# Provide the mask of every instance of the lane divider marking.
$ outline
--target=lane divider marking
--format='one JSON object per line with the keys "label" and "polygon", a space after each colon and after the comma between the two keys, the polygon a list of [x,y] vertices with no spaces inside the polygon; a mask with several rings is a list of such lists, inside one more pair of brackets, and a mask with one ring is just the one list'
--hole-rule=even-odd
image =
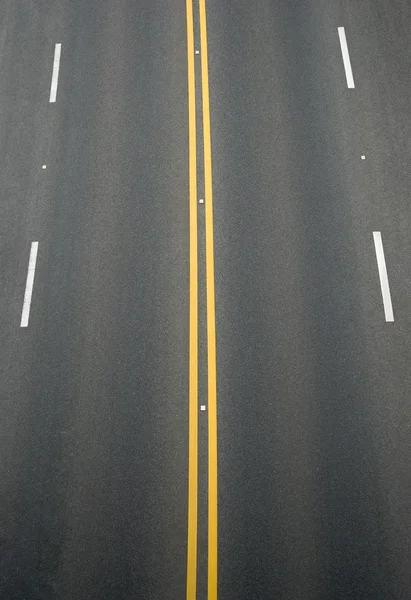
{"label": "lane divider marking", "polygon": [[195,84],[193,0],[186,0],[187,36],[188,70],[188,110],[189,132],[189,265],[190,280],[189,287],[189,429],[188,452],[188,517],[187,550],[186,600],[196,600],[197,592],[197,552],[198,492],[198,235],[197,212],[197,165],[196,142],[196,109]]}
{"label": "lane divider marking", "polygon": [[394,318],[389,285],[386,265],[382,241],[381,232],[375,231],[373,234],[380,281],[383,302],[385,315],[385,320],[388,322],[394,322]]}
{"label": "lane divider marking", "polygon": [[353,76],[349,54],[348,48],[345,31],[344,27],[338,27],[338,32],[341,48],[346,77],[347,83],[348,88],[355,88]]}
{"label": "lane divider marking", "polygon": [[28,327],[30,311],[32,295],[34,280],[36,265],[38,248],[38,241],[32,242],[31,247],[28,268],[25,291],[22,313],[21,320],[21,327]]}
{"label": "lane divider marking", "polygon": [[208,50],[207,33],[206,6],[205,0],[199,0],[200,14],[201,62],[202,86],[202,101],[203,123],[205,203],[206,271],[207,331],[208,410],[208,593],[208,600],[217,600],[218,535],[218,490],[217,431],[217,396],[216,373],[216,333],[215,300],[214,247],[213,222],[213,196],[211,135],[209,85]]}
{"label": "lane divider marking", "polygon": [[52,77],[49,102],[52,103],[56,102],[57,91],[60,61],[61,53],[61,49],[62,43],[56,43],[55,46]]}

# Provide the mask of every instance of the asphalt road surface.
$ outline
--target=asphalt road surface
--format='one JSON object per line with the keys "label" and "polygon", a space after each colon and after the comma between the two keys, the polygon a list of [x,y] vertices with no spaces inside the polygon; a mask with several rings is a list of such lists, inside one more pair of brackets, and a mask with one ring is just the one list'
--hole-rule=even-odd
{"label": "asphalt road surface", "polygon": [[[2,20],[1,77],[1,142],[3,165],[1,172],[1,415],[0,438],[1,522],[1,599],[119,599],[123,598],[172,599],[185,597],[187,494],[187,459],[188,253],[187,152],[185,8],[181,3],[70,1],[53,2],[9,2]],[[39,242],[29,326],[19,328],[31,240]],[[56,103],[49,102],[55,43],[62,43]]]}
{"label": "asphalt road surface", "polygon": [[410,4],[407,0],[253,0],[36,0],[3,0],[0,17],[0,600],[405,600],[411,597],[411,159]]}

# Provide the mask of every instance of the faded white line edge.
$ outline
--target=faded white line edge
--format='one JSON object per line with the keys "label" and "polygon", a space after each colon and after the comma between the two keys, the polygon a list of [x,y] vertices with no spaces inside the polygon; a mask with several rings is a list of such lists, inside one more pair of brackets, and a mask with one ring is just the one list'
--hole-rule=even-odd
{"label": "faded white line edge", "polygon": [[38,241],[31,243],[31,248],[27,275],[25,292],[23,306],[21,320],[21,327],[26,327],[28,326],[30,311],[32,295],[34,280],[36,265],[38,248]]}
{"label": "faded white line edge", "polygon": [[381,232],[377,231],[373,233],[374,241],[380,281],[382,295],[385,315],[386,322],[394,322],[394,318],[391,297],[389,285],[386,265],[382,241]]}
{"label": "faded white line edge", "polygon": [[355,88],[353,76],[349,54],[347,42],[345,32],[345,27],[338,27],[338,32],[341,48],[346,77],[347,83],[348,88]]}
{"label": "faded white line edge", "polygon": [[52,77],[50,95],[50,103],[54,103],[56,101],[58,81],[59,71],[61,52],[61,43],[56,43],[55,48]]}

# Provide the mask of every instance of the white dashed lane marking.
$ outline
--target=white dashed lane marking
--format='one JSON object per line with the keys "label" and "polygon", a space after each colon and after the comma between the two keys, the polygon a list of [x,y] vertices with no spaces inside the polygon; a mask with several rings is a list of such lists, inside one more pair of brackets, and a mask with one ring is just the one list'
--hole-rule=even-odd
{"label": "white dashed lane marking", "polygon": [[384,252],[382,243],[381,232],[373,232],[374,241],[380,281],[385,315],[385,320],[388,322],[393,322],[394,318],[387,271]]}
{"label": "white dashed lane marking", "polygon": [[349,54],[345,31],[344,27],[338,27],[338,33],[340,41],[341,48],[344,65],[348,88],[355,88],[353,76]]}
{"label": "white dashed lane marking", "polygon": [[21,320],[21,327],[26,327],[28,326],[30,311],[32,295],[34,280],[36,264],[38,248],[38,241],[32,242],[31,247],[27,276],[25,292]]}
{"label": "white dashed lane marking", "polygon": [[56,43],[55,48],[52,77],[50,93],[50,103],[56,102],[57,91],[60,61],[61,53],[61,43]]}

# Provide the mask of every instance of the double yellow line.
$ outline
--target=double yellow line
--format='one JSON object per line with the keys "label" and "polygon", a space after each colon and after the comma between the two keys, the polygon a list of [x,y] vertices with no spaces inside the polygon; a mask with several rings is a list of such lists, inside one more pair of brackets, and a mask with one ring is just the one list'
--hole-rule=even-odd
{"label": "double yellow line", "polygon": [[[196,128],[195,63],[193,0],[186,0],[188,64],[189,155],[190,254],[189,345],[189,434],[188,503],[187,587],[186,600],[196,600],[197,576],[197,533],[198,511],[198,324],[198,250],[197,227],[197,175]],[[208,600],[217,600],[217,460],[217,419],[215,306],[213,216],[211,139],[209,89],[206,9],[205,0],[199,0],[200,12],[201,66],[204,155],[206,262],[207,348],[208,394]]]}

